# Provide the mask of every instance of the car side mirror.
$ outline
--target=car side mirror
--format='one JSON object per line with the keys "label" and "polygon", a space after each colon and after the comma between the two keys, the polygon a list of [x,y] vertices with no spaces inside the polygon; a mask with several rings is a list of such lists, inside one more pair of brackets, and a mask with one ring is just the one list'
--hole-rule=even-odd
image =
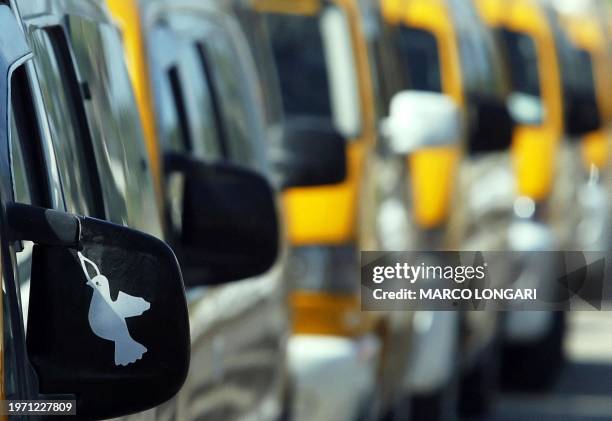
{"label": "car side mirror", "polygon": [[566,94],[565,107],[565,115],[566,131],[569,136],[574,137],[579,137],[596,130],[600,129],[602,125],[602,121],[596,101],[589,95],[570,91]]}
{"label": "car side mirror", "polygon": [[38,377],[40,395],[76,399],[76,413],[83,418],[110,418],[141,411],[159,405],[172,397],[184,383],[189,366],[190,352],[189,323],[184,288],[178,263],[172,250],[161,240],[140,232],[104,221],[22,204],[10,204],[6,207],[10,241],[34,241],[28,318],[27,345],[29,359]]}
{"label": "car side mirror", "polygon": [[546,115],[546,110],[541,98],[537,96],[527,94],[519,92],[514,92],[508,95],[507,103],[507,107],[511,117],[514,121],[522,125],[530,125],[532,126],[541,125],[545,119]]}
{"label": "car side mirror", "polygon": [[463,136],[463,115],[460,109],[451,98],[443,94],[417,91],[403,91],[398,93],[392,98],[390,106],[390,115],[382,123],[381,129],[383,137],[387,139],[387,144],[390,150],[394,153],[403,155],[412,153],[424,148],[448,146],[459,143]]}
{"label": "car side mirror", "polygon": [[515,122],[511,115],[506,103],[496,98],[481,96],[473,96],[469,99],[468,110],[468,141],[470,153],[475,154],[502,151],[509,149],[512,143]]}
{"label": "car side mirror", "polygon": [[173,246],[179,259],[185,280],[185,284],[189,286],[218,284],[256,276],[268,271],[276,262],[279,251],[279,226],[275,193],[266,178],[251,170],[228,163],[208,163],[186,155],[168,153],[165,159],[167,181],[172,182],[172,178],[183,179],[182,198],[179,211],[173,218]]}
{"label": "car side mirror", "polygon": [[324,119],[323,118],[288,118],[285,123],[283,135],[271,140],[269,148],[270,157],[275,175],[282,189],[297,187],[319,186],[339,183],[345,180],[347,171],[346,167],[347,163],[346,150],[347,141],[334,129],[331,122]]}

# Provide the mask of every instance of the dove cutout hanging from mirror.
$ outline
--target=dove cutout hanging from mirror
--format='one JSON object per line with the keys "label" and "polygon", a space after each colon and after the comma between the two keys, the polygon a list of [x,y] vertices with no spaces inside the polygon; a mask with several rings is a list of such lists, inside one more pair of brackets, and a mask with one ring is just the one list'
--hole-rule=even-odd
{"label": "dove cutout hanging from mirror", "polygon": [[[134,297],[119,290],[117,299],[113,301],[110,294],[109,280],[100,272],[96,264],[85,257],[82,253],[78,252],[81,265],[87,279],[87,283],[93,290],[88,316],[90,326],[94,334],[103,339],[113,341],[115,346],[115,365],[125,366],[139,360],[147,352],[147,348],[132,338],[129,332],[125,319],[129,317],[135,317],[141,315],[150,308],[150,303],[140,297]],[[95,272],[95,277],[91,277],[86,265],[91,265]]]}

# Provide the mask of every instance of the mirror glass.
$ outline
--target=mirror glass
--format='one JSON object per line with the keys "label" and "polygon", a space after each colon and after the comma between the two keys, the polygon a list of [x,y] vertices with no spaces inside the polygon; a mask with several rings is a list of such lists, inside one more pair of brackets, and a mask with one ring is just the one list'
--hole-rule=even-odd
{"label": "mirror glass", "polygon": [[185,279],[185,284],[189,286],[218,284],[260,275],[270,269],[276,261],[279,249],[279,223],[277,214],[275,193],[267,179],[255,171],[224,162],[205,162],[182,154],[166,154],[165,167],[169,176],[180,174],[183,180],[180,210],[180,223],[175,220],[172,244],[177,253]]}

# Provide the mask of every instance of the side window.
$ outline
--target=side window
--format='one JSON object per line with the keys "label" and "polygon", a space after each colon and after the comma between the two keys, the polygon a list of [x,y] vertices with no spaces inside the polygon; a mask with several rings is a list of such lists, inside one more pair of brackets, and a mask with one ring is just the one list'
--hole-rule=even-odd
{"label": "side window", "polygon": [[245,32],[245,38],[249,45],[257,68],[259,89],[262,96],[268,128],[273,131],[277,127],[282,126],[284,116],[282,107],[280,87],[272,50],[268,37],[265,19],[263,15],[251,8],[244,8],[237,11],[236,15],[241,21],[241,27]]}
{"label": "side window", "polygon": [[57,156],[57,162],[62,182],[66,205],[69,212],[103,218],[104,210],[101,200],[99,181],[95,169],[95,161],[85,114],[81,98],[81,88],[78,82],[64,35],[58,26],[48,29],[38,29],[32,33],[32,46],[35,53],[35,64],[41,87],[43,99],[47,113],[52,139]]}
{"label": "side window", "polygon": [[[154,90],[158,133],[159,133],[160,148],[177,152],[188,150],[189,146],[189,136],[186,131],[184,122],[180,120],[177,103],[180,99],[182,92],[178,90],[178,83],[173,86],[172,78],[178,78],[177,71],[172,69],[176,67],[175,60],[168,59],[166,54],[155,55],[159,51],[176,52],[176,45],[170,31],[164,28],[158,27],[151,32],[149,43],[158,47],[151,49],[152,55],[150,61],[151,77]],[[175,49],[169,49],[170,45],[175,45]]]}
{"label": "side window", "polygon": [[44,165],[40,151],[40,142],[37,128],[38,126],[31,102],[31,97],[25,67],[22,66],[13,73],[11,84],[10,142],[11,160],[11,167],[13,178],[13,187],[16,202],[30,204],[43,207],[50,206],[45,184],[41,181],[46,179],[44,172]]}
{"label": "side window", "polygon": [[395,94],[416,85],[411,81],[406,62],[400,47],[400,25],[390,25],[382,21],[383,17],[378,14],[376,20],[381,22],[378,25],[377,34],[371,38],[371,53],[373,58],[371,60],[372,72],[376,75],[377,92],[377,110],[380,116],[388,116],[390,111],[389,108],[392,99]]}
{"label": "side window", "polygon": [[499,33],[506,55],[510,79],[510,94],[508,98],[508,108],[515,121],[525,124],[539,124],[543,121],[545,112],[544,104],[541,99],[541,88],[539,72],[539,63],[536,42],[528,34],[502,29]]}
{"label": "side window", "polygon": [[[587,128],[593,129],[600,124],[602,110],[598,106],[595,77],[592,58],[589,52],[578,48],[569,37],[567,32],[563,28],[556,13],[550,13],[548,17],[554,37],[563,86],[564,116],[565,129],[571,138],[580,138],[575,135]],[[576,122],[580,120],[586,121],[583,117],[575,118],[577,101],[583,104],[584,109],[588,111],[584,114],[589,114],[587,127],[577,127]]]}
{"label": "side window", "polygon": [[408,89],[433,92],[442,92],[441,68],[438,43],[436,38],[431,32],[424,30],[401,25],[398,31],[398,44],[400,49],[403,68]]}
{"label": "side window", "polygon": [[106,23],[91,20],[75,15],[68,15],[64,33],[74,57],[74,66],[77,70],[82,93],[81,103],[84,108],[90,130],[92,154],[88,161],[92,163],[91,174],[99,178],[100,190],[106,217],[110,221],[144,231],[158,237],[162,236],[161,216],[158,207],[149,205],[156,202],[152,170],[149,160],[138,110],[132,86],[124,59],[124,52],[120,36],[116,28]]}
{"label": "side window", "polygon": [[[260,161],[255,154],[260,153],[258,148],[253,148],[253,142],[264,140],[264,116],[256,102],[245,64],[226,28],[198,18],[178,15],[170,19],[161,21],[150,36],[150,42],[159,47],[155,50],[165,53],[152,52],[152,70],[160,115],[159,127],[165,147],[180,151],[189,151],[196,156],[206,159],[227,159],[257,169]],[[197,35],[183,33],[183,28],[192,28]]]}
{"label": "side window", "polygon": [[491,31],[485,25],[481,19],[473,3],[465,0],[451,0],[449,7],[456,33],[462,69],[462,74],[467,95],[483,96],[502,100],[507,92],[506,77],[503,70],[503,63]]}
{"label": "side window", "polygon": [[594,109],[597,109],[597,97],[596,90],[595,73],[593,59],[590,53],[583,49],[575,49],[576,59],[576,69],[575,71],[578,76],[575,89],[583,94],[588,102],[592,104]]}
{"label": "side window", "polygon": [[244,75],[240,68],[240,62],[235,52],[235,48],[227,37],[220,33],[207,39],[205,43],[198,43],[197,47],[202,64],[209,75],[208,81],[216,94],[225,132],[227,133],[226,140],[232,151],[232,155],[241,160],[247,160],[250,155],[249,151],[244,152],[240,146],[250,145],[254,134],[248,125],[252,120],[252,113],[247,109],[248,99],[244,97],[248,94],[248,87],[245,83]]}
{"label": "side window", "polygon": [[272,46],[273,54],[278,70],[284,109],[286,116],[311,116],[329,119],[338,131],[347,139],[356,138],[361,131],[362,116],[359,80],[359,70],[350,19],[344,9],[330,4],[322,5],[317,15],[296,15],[281,13],[270,13],[264,14]]}
{"label": "side window", "polygon": [[322,36],[320,29],[318,16],[305,16],[278,14],[268,14],[265,19],[272,43],[273,53],[278,69],[284,110],[287,115],[311,115],[332,119],[332,112],[330,85],[325,60],[325,55]]}
{"label": "side window", "polygon": [[65,201],[68,212],[104,218],[104,207],[100,200],[100,184],[95,171],[95,160],[92,149],[90,136],[81,99],[80,87],[74,71],[66,41],[59,27],[46,30],[38,29],[32,35],[32,46],[35,53],[35,63],[40,82],[45,107],[48,113],[49,126],[54,147],[58,155],[57,162],[63,187]]}
{"label": "side window", "polygon": [[40,83],[59,169],[67,211],[97,217],[144,231],[157,236],[162,236],[160,216],[157,207],[145,205],[156,202],[153,181],[138,112],[127,70],[123,61],[116,59],[124,55],[119,36],[112,26],[69,14],[65,19],[67,25],[36,28],[32,34],[32,46],[35,53],[34,61]]}
{"label": "side window", "polygon": [[[257,110],[255,104],[251,86],[248,82],[240,59],[231,40],[222,33],[212,34],[205,41],[196,43],[204,77],[211,92],[222,142],[228,158],[239,163],[246,165],[252,165],[255,152],[253,141],[261,141],[263,136],[263,121],[256,121]],[[261,113],[261,120],[265,116]]]}
{"label": "side window", "polygon": [[[219,159],[224,153],[221,139],[223,135],[218,120],[213,97],[205,78],[199,54],[195,45],[189,41],[181,38],[162,23],[152,31],[150,42],[160,48],[154,49],[151,66],[159,117],[158,128],[164,148],[176,151],[190,151],[196,155],[205,159]],[[165,52],[156,56],[156,51]]]}
{"label": "side window", "polygon": [[167,77],[169,85],[171,101],[177,124],[178,132],[176,136],[172,136],[170,144],[172,150],[178,152],[184,152],[186,151],[193,152],[194,148],[194,144],[191,127],[190,128],[184,93],[178,67],[175,65],[167,70]]}
{"label": "side window", "polygon": [[501,37],[504,44],[510,71],[511,87],[512,91],[521,93],[535,97],[540,97],[540,84],[538,66],[538,59],[536,43],[529,35],[504,29],[500,31]]}
{"label": "side window", "polygon": [[[192,145],[194,152],[200,156],[217,159],[224,155],[222,139],[223,129],[216,117],[218,112],[215,106],[213,94],[207,82],[197,48],[195,44],[185,41],[184,46],[178,58],[176,80],[170,75],[172,84],[177,96],[181,91],[184,103],[183,110],[189,127],[192,132]],[[241,119],[241,115],[237,113],[231,117],[237,120]]]}
{"label": "side window", "polygon": [[[12,183],[15,201],[21,203],[44,207],[50,207],[47,187],[45,183],[47,179],[45,172],[46,166],[42,157],[40,139],[36,117],[32,103],[25,66],[21,66],[12,74],[11,85],[10,128],[9,132],[11,161]],[[33,242],[22,241],[22,248],[16,251],[16,276],[20,285],[20,289],[24,322],[26,324],[28,311]]]}

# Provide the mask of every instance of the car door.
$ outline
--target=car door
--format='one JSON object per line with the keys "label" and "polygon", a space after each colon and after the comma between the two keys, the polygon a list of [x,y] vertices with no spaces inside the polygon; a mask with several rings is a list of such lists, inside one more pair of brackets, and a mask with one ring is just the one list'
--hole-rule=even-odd
{"label": "car door", "polygon": [[[86,2],[53,4],[51,8],[37,2],[21,9],[23,20],[15,18],[17,11],[0,5],[0,20],[10,42],[0,42],[4,78],[0,86],[2,97],[0,141],[1,200],[4,322],[7,373],[6,396],[18,399],[55,399],[72,396],[82,417],[105,418],[148,408],[170,398],[183,382],[188,368],[188,324],[182,277],[174,253],[159,239],[125,227],[142,207],[154,202],[138,184],[146,184],[150,172],[141,161],[127,158],[130,148],[121,148],[132,174],[127,178],[129,185],[121,184],[123,174],[114,167],[107,180],[101,181],[103,166],[96,155],[94,138],[115,166],[121,163],[111,150],[126,138],[106,139],[107,132],[96,131],[90,119],[97,118],[124,131],[120,122],[114,119],[121,115],[121,109],[105,114],[100,110],[90,114],[87,107],[105,105],[105,99],[120,98],[115,90],[104,87],[107,97],[76,75],[85,74],[82,61],[77,68],[75,44],[67,35],[86,21],[103,32],[102,26],[112,29],[99,9],[88,9]],[[129,85],[125,69],[115,71],[115,88],[120,90]],[[140,394],[126,395],[121,389],[131,387],[142,374],[147,379],[138,386]],[[136,327],[127,325],[125,318],[139,316],[146,311],[147,315]],[[137,109],[127,89],[123,103],[128,111]],[[143,322],[149,323],[143,331],[150,336],[141,343],[136,341]],[[133,271],[122,269],[135,258],[143,264]],[[125,205],[125,214],[118,216],[109,203]],[[165,390],[158,385],[149,394],[147,386],[161,381],[171,386]],[[98,60],[93,68],[98,76],[105,75]],[[122,313],[110,311],[124,305],[133,306]],[[164,333],[159,332],[165,321],[173,326]],[[171,311],[160,313],[165,302],[171,303]],[[84,261],[94,267],[97,275],[92,277]],[[88,217],[113,218],[116,224]],[[140,223],[155,230],[154,220]],[[142,286],[141,292],[129,288],[138,284]],[[112,38],[120,50],[117,33]],[[111,406],[105,399],[114,393]],[[137,197],[128,197],[133,190],[139,192]],[[71,16],[80,18],[82,22],[70,21]],[[44,234],[49,227],[54,233],[50,236]],[[155,344],[154,335],[164,340]],[[133,201],[139,201],[141,208],[135,207]],[[103,52],[112,46],[104,43]],[[162,376],[153,382],[151,375]],[[127,370],[120,369],[138,361]],[[110,297],[101,304],[100,297]],[[112,186],[105,191],[105,182]]]}
{"label": "car door", "polygon": [[[244,55],[238,34],[232,32],[228,16],[220,14],[209,15],[197,7],[194,13],[167,10],[148,32],[148,43],[157,47],[150,50],[150,68],[155,94],[158,119],[158,137],[162,151],[187,154],[211,162],[229,162],[268,175],[265,158],[263,118],[259,113],[253,90],[254,83],[248,75],[253,65]],[[279,265],[273,270],[257,278],[238,281],[224,286],[188,288],[192,330],[192,369],[185,386],[176,399],[176,418],[191,419],[202,417],[222,417],[227,420],[250,416],[260,419],[274,418],[283,405],[286,383],[284,350],[288,324],[286,299]],[[180,204],[172,200],[180,190],[180,180],[168,177],[166,183],[170,220],[180,213]],[[265,413],[264,403],[274,409],[270,413]]]}

